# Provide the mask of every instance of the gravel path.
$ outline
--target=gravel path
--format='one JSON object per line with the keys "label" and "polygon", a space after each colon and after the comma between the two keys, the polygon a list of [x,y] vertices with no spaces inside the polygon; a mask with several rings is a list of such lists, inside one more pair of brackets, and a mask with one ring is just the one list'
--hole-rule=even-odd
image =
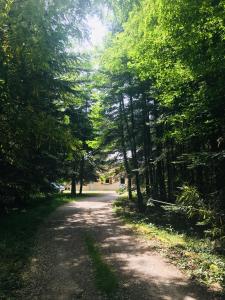
{"label": "gravel path", "polygon": [[154,250],[154,245],[136,237],[112,212],[111,203],[117,195],[110,193],[96,197],[89,197],[81,201],[68,204],[61,207],[49,218],[40,230],[38,237],[36,250],[30,267],[24,276],[27,283],[25,288],[18,295],[18,299],[42,299],[61,300],[83,299],[87,300],[104,299],[95,288],[92,266],[85,247],[84,237],[86,233],[91,234],[101,246],[101,250],[105,258],[115,269],[120,281],[119,295],[115,295],[117,299],[145,300],[190,300],[199,299],[203,300],[214,299],[203,289],[190,282],[179,270]]}

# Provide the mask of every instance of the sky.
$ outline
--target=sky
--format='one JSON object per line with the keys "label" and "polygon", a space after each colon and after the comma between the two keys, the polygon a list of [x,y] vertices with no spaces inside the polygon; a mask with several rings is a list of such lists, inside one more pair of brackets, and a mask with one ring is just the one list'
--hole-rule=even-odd
{"label": "sky", "polygon": [[103,24],[100,19],[96,16],[90,16],[88,19],[88,24],[90,28],[90,47],[100,46],[103,42],[104,38],[108,32],[107,28]]}
{"label": "sky", "polygon": [[87,24],[88,28],[89,35],[89,39],[85,39],[80,41],[78,45],[76,40],[72,40],[71,42],[70,51],[73,52],[79,51],[84,52],[88,51],[89,52],[95,48],[96,47],[100,47],[103,45],[104,39],[109,31],[99,18],[98,16],[88,16],[86,24]]}

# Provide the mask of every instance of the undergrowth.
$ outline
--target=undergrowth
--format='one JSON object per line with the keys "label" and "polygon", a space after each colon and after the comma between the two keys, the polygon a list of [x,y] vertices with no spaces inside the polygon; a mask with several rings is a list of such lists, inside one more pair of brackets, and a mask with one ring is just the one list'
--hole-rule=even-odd
{"label": "undergrowth", "polygon": [[[114,209],[117,215],[131,228],[137,233],[145,236],[150,239],[154,239],[155,247],[162,253],[169,258],[188,274],[193,279],[201,283],[206,285],[214,290],[219,291],[219,294],[224,293],[225,289],[225,257],[214,253],[213,244],[209,239],[201,237],[201,234],[194,235],[194,231],[189,229],[188,227],[185,233],[185,220],[179,220],[179,215],[174,223],[181,222],[180,226],[183,230],[175,230],[173,225],[172,227],[173,222],[168,222],[171,220],[171,216],[158,215],[161,208],[153,208],[145,214],[140,214],[134,211],[127,206],[127,197],[121,196],[114,202]],[[173,214],[173,218],[176,218],[176,214]]]}

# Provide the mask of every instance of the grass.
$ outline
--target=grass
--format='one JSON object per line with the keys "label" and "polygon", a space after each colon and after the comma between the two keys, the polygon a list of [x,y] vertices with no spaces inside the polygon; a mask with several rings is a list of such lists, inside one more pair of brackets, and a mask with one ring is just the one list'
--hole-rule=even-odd
{"label": "grass", "polygon": [[[114,204],[114,209],[117,215],[132,229],[138,234],[146,237],[146,238],[154,240],[155,247],[162,253],[169,258],[188,274],[189,276],[202,284],[206,285],[210,288],[219,291],[219,293],[224,293],[225,289],[225,257],[214,253],[212,242],[206,238],[202,238],[193,235],[193,229],[190,234],[189,228],[186,232],[182,227],[182,232],[174,229],[171,222],[167,221],[172,217],[166,218],[162,213],[157,219],[154,215],[159,213],[156,208],[151,208],[151,212],[147,214],[139,214],[125,207],[124,203],[128,203],[126,197],[120,197]],[[176,218],[176,214],[174,214],[172,218]],[[185,220],[181,221],[180,222],[185,224]],[[180,225],[184,227],[183,224]]]}
{"label": "grass", "polygon": [[112,269],[104,260],[97,244],[92,237],[88,234],[85,237],[85,241],[88,251],[90,257],[93,265],[95,277],[96,286],[99,290],[100,291],[105,294],[109,297],[114,293],[115,293],[118,288],[118,280],[115,273]]}
{"label": "grass", "polygon": [[[81,198],[73,198],[69,195],[62,194],[56,195],[47,199],[38,199],[22,210],[12,210],[9,214],[0,217],[0,299],[12,299],[14,294],[17,289],[21,288],[23,281],[22,275],[24,268],[29,262],[35,243],[36,234],[39,227],[47,217],[51,213],[58,207],[69,202],[80,199]],[[87,194],[86,196],[91,196],[91,194]]]}

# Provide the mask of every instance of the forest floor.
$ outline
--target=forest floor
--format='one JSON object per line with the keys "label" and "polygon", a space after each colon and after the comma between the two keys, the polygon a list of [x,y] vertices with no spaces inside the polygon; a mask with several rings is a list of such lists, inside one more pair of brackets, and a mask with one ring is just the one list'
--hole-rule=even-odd
{"label": "forest floor", "polygon": [[153,241],[139,237],[120,220],[113,212],[112,201],[116,199],[116,194],[110,193],[101,195],[89,197],[79,201],[66,204],[57,209],[44,223],[38,232],[37,243],[31,262],[24,274],[25,287],[17,293],[17,299],[84,299],[88,300],[103,299],[139,299],[166,300],[217,299],[204,288],[191,281],[179,270],[166,259],[160,255]]}

